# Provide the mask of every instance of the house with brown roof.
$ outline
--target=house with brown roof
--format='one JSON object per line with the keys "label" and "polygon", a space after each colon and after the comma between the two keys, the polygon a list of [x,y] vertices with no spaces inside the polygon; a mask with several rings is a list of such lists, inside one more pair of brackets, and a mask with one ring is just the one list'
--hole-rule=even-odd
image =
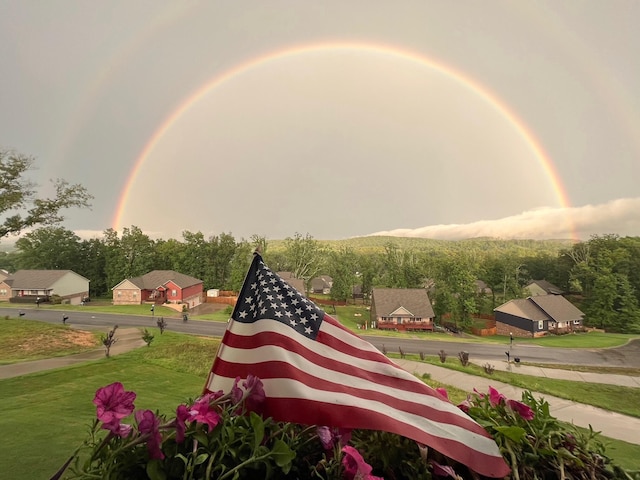
{"label": "house with brown roof", "polygon": [[125,305],[149,303],[160,304],[168,303],[175,304],[185,304],[189,309],[201,304],[203,300],[203,281],[199,279],[171,270],[155,270],[144,275],[123,280],[112,288],[114,305]]}
{"label": "house with brown roof", "polygon": [[565,293],[562,289],[543,279],[544,280],[531,280],[524,288],[528,291],[531,296],[544,295],[562,295]]}
{"label": "house with brown roof", "polygon": [[310,283],[310,289],[312,293],[321,294],[329,294],[331,291],[333,280],[331,276],[327,275],[320,275],[320,276],[313,278]]}
{"label": "house with brown roof", "polygon": [[70,270],[18,270],[3,280],[0,284],[0,299],[6,299],[14,303],[32,303],[48,302],[53,295],[61,297],[63,302],[78,305],[89,296],[89,280],[82,276]]}
{"label": "house with brown roof", "polygon": [[303,279],[298,278],[291,272],[282,271],[280,272],[275,272],[278,276],[292,287],[298,291],[302,296],[307,297],[306,292],[305,283]]}
{"label": "house with brown roof", "polygon": [[382,329],[404,331],[414,331],[418,330],[433,331],[433,320],[435,316],[431,302],[425,289],[374,288],[372,291],[370,316],[372,327]]}
{"label": "house with brown roof", "polygon": [[514,299],[494,309],[497,334],[502,335],[509,335],[525,337],[537,337],[552,333],[558,334],[583,330],[583,321],[584,313],[582,312],[564,297],[560,295],[537,295],[522,299]]}

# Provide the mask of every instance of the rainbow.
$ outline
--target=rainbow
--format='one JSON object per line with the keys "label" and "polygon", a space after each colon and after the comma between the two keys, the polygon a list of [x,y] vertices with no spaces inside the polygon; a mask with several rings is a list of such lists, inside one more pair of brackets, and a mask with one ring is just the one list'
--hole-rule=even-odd
{"label": "rainbow", "polygon": [[293,47],[275,51],[248,60],[229,69],[214,77],[188,96],[159,126],[144,146],[137,158],[120,196],[112,222],[112,228],[117,231],[121,228],[123,214],[133,185],[142,166],[154,150],[162,138],[187,111],[211,91],[247,72],[265,64],[285,58],[306,55],[319,52],[338,52],[351,51],[359,53],[392,57],[416,63],[445,75],[484,100],[509,122],[516,134],[520,136],[531,149],[549,180],[555,193],[559,205],[566,208],[570,207],[568,196],[554,165],[540,143],[527,126],[504,102],[482,85],[452,68],[416,52],[391,46],[365,43],[337,42],[339,43],[320,43]]}

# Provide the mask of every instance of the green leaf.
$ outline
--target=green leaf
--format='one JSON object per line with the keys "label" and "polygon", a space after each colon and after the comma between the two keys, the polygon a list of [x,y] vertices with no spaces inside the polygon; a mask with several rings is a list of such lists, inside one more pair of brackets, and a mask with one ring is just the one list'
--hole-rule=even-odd
{"label": "green leaf", "polygon": [[277,439],[274,443],[273,448],[271,452],[275,463],[284,470],[286,465],[288,470],[291,466],[287,464],[290,464],[296,456],[296,454],[283,440]]}
{"label": "green leaf", "polygon": [[147,464],[146,471],[148,477],[152,480],[166,480],[166,474],[162,468],[162,462],[159,460],[149,460]]}
{"label": "green leaf", "polygon": [[255,451],[262,442],[264,438],[264,422],[262,418],[254,412],[250,412],[250,418],[251,424],[254,434],[254,449]]}
{"label": "green leaf", "polygon": [[514,442],[520,443],[526,436],[526,432],[523,428],[515,426],[495,426],[494,428],[495,430]]}
{"label": "green leaf", "polygon": [[206,453],[202,453],[196,457],[194,465],[199,465],[206,461],[208,459],[209,455]]}

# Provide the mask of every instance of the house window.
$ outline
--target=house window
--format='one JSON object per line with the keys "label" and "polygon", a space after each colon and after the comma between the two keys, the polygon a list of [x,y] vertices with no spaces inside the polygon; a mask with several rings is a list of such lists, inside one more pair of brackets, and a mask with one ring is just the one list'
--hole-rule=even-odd
{"label": "house window", "polygon": [[36,295],[38,294],[38,290],[30,290],[30,295]]}
{"label": "house window", "polygon": [[173,297],[177,296],[177,292],[174,288],[172,291],[172,296],[175,296]]}
{"label": "house window", "polygon": [[120,297],[122,292],[121,291],[117,291],[117,296]]}
{"label": "house window", "polygon": [[136,297],[137,296],[137,292],[135,291],[133,291],[133,297]]}
{"label": "house window", "polygon": [[538,330],[543,330],[544,328],[544,321],[538,321]]}
{"label": "house window", "polygon": [[5,295],[7,294],[7,290],[5,289],[1,289],[0,291],[0,295]]}
{"label": "house window", "polygon": [[580,320],[574,320],[573,323],[577,325],[581,324],[580,323]]}

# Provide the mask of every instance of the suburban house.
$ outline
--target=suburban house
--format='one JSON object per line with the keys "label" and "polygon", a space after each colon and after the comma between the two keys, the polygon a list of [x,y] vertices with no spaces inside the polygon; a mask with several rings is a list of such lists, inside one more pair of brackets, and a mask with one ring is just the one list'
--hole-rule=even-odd
{"label": "suburban house", "polygon": [[551,333],[559,334],[582,330],[584,313],[582,312],[564,297],[560,295],[537,295],[522,299],[514,299],[494,309],[497,335],[510,335],[524,337],[536,337]]}
{"label": "suburban house", "polygon": [[306,297],[306,290],[304,280],[296,277],[294,275],[292,272],[286,272],[276,272],[278,276],[292,287],[296,289],[302,296]]}
{"label": "suburban house", "polygon": [[558,287],[545,280],[531,280],[524,288],[528,291],[531,296],[544,295],[563,295],[565,292]]}
{"label": "suburban house", "polygon": [[310,283],[310,288],[312,293],[321,294],[329,294],[331,290],[333,282],[332,277],[326,275],[322,275],[312,279]]}
{"label": "suburban house", "polygon": [[192,308],[203,303],[203,281],[187,275],[170,270],[154,270],[142,276],[126,279],[122,281],[112,288],[114,305],[125,305],[149,303],[162,304],[166,303],[175,304],[186,304],[188,308]]}
{"label": "suburban house", "polygon": [[9,273],[5,270],[0,270],[0,301],[8,301],[11,297],[12,292],[11,291],[11,280],[8,284],[5,280],[9,277]]}
{"label": "suburban house", "polygon": [[432,331],[434,326],[433,321],[435,315],[426,289],[373,288],[372,292],[371,305],[371,326],[380,329],[391,329],[400,331],[423,330]]}
{"label": "suburban house", "polygon": [[0,284],[0,300],[6,300],[17,303],[25,303],[48,302],[53,295],[61,297],[62,301],[74,305],[80,305],[89,295],[89,280],[82,276],[70,270],[19,270],[4,279]]}

